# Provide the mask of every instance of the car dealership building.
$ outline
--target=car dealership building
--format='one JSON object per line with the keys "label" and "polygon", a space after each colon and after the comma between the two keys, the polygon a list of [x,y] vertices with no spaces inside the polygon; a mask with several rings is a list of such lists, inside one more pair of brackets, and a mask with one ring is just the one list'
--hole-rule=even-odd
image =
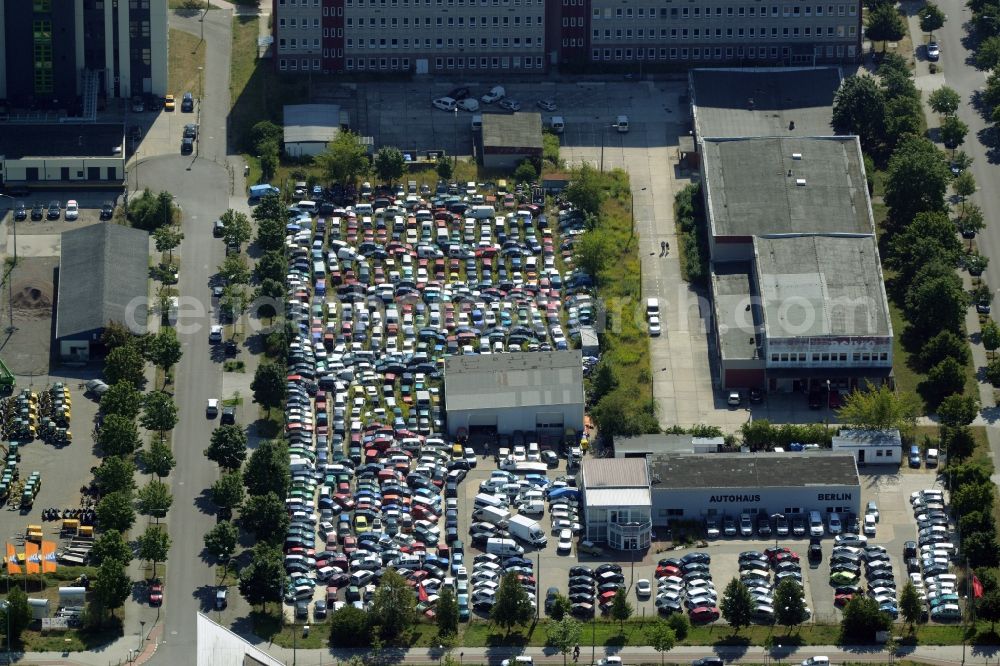
{"label": "car dealership building", "polygon": [[801,452],[748,454],[743,453],[685,454],[654,456],[649,462],[653,526],[664,526],[673,521],[728,516],[737,517],[744,513],[768,516],[779,513],[788,515],[805,514],[811,511],[860,514],[861,488],[855,457],[849,453],[808,451]]}

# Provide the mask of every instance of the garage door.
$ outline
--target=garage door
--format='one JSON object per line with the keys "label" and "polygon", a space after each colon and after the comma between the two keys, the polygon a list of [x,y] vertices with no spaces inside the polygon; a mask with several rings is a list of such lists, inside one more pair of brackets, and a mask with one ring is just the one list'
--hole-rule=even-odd
{"label": "garage door", "polygon": [[488,414],[475,413],[470,414],[468,423],[470,428],[477,427],[475,428],[489,427],[496,428],[497,424],[497,416],[494,414]]}
{"label": "garage door", "polygon": [[562,412],[554,412],[552,413],[540,412],[536,414],[536,430],[541,431],[556,431],[560,433],[563,431],[564,421],[564,416]]}

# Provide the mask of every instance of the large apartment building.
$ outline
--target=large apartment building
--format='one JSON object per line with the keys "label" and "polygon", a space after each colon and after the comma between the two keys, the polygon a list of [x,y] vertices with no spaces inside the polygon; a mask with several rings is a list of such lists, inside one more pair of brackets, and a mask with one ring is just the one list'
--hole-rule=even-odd
{"label": "large apartment building", "polygon": [[493,71],[537,74],[559,65],[571,67],[602,66],[641,68],[645,62],[654,68],[712,65],[803,64],[854,61],[860,57],[862,23],[859,0],[832,4],[810,3],[797,0],[709,0],[705,2],[665,0],[272,0],[276,68],[280,71],[311,71],[330,73],[349,71],[409,71],[425,73]]}
{"label": "large apartment building", "polygon": [[72,108],[89,97],[127,97],[145,93],[166,94],[168,65],[167,22],[167,0],[0,0],[0,98],[10,100],[14,105]]}

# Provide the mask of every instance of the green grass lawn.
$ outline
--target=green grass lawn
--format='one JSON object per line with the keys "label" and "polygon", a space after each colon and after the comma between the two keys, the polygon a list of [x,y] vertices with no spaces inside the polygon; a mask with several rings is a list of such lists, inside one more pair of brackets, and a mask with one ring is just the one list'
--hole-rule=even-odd
{"label": "green grass lawn", "polygon": [[192,92],[195,96],[200,97],[199,84],[199,68],[204,67],[205,59],[205,43],[196,36],[176,29],[169,30],[168,93],[174,95],[179,109],[180,97],[184,92]]}

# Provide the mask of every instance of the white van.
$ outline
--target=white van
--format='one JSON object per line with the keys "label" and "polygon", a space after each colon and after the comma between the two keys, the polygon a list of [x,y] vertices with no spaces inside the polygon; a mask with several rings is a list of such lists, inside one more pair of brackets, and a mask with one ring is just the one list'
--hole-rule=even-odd
{"label": "white van", "polygon": [[318,212],[319,208],[319,204],[317,202],[309,200],[300,200],[296,205],[301,211],[306,212],[312,216],[315,216]]}
{"label": "white van", "polygon": [[822,537],[824,533],[824,524],[819,512],[817,511],[810,511],[809,516],[809,530],[810,536]]}
{"label": "white van", "polygon": [[629,120],[627,115],[618,115],[615,126],[619,133],[627,133],[629,130]]}
{"label": "white van", "polygon": [[487,507],[487,506],[497,508],[505,508],[506,504],[497,496],[484,493],[478,493],[474,499],[474,508],[477,509]]}
{"label": "white van", "polygon": [[512,539],[490,538],[487,541],[486,553],[496,555],[500,557],[505,557],[520,556],[524,554],[524,549]]}
{"label": "white van", "polygon": [[374,575],[373,571],[364,570],[360,570],[351,574],[350,579],[350,583],[351,585],[360,587],[368,584],[373,579]]}
{"label": "white van", "polygon": [[646,312],[647,318],[653,315],[659,315],[659,306],[657,298],[648,298],[646,302]]}
{"label": "white van", "polygon": [[550,126],[553,132],[557,134],[563,133],[565,129],[565,122],[563,116],[553,116],[550,121]]}
{"label": "white van", "polygon": [[472,131],[480,131],[482,128],[482,114],[474,114],[471,119],[471,127]]}
{"label": "white van", "polygon": [[493,206],[483,205],[481,206],[473,206],[468,213],[469,216],[477,220],[487,220],[492,218],[497,214]]}

